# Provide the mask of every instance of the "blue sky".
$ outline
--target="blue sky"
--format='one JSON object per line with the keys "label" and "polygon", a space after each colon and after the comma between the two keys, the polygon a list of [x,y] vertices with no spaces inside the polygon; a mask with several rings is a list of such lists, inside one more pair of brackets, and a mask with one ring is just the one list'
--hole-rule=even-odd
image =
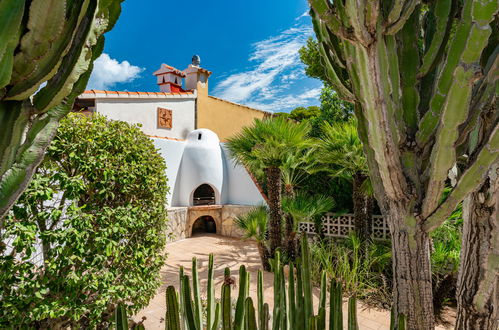
{"label": "blue sky", "polygon": [[107,34],[104,53],[96,62],[88,88],[99,89],[139,91],[159,91],[152,74],[163,62],[182,70],[190,63],[193,53],[201,56],[201,66],[213,72],[209,82],[210,94],[235,102],[262,109],[276,111],[289,111],[298,106],[314,105],[319,104],[320,82],[305,76],[297,51],[313,33],[306,0],[255,0],[251,1],[217,0],[208,1],[126,0],[119,20],[114,29]]}

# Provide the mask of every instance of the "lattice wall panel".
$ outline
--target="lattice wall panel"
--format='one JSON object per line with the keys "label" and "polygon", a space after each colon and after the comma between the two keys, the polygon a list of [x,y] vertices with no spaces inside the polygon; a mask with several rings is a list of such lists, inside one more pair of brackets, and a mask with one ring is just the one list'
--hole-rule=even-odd
{"label": "lattice wall panel", "polygon": [[[347,237],[354,229],[354,218],[353,214],[345,214],[340,216],[336,216],[331,213],[327,213],[322,219],[323,223],[322,225],[325,236],[332,237]],[[375,214],[372,219],[372,230],[374,239],[384,240],[390,238],[389,233],[389,228],[387,223],[383,217]],[[300,222],[298,226],[299,232],[303,232],[311,235],[315,235],[315,224],[311,222]]]}

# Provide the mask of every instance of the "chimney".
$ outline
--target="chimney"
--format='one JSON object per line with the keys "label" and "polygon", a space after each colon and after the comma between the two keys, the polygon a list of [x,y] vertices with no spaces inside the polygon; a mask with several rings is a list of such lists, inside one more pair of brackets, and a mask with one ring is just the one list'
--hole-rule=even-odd
{"label": "chimney", "polygon": [[200,58],[197,54],[192,57],[192,62],[183,72],[185,75],[185,86],[186,90],[192,90],[197,89],[198,82],[204,84],[201,86],[207,88],[208,84],[208,79],[212,72],[209,71],[200,67]]}
{"label": "chimney", "polygon": [[157,77],[157,83],[160,87],[161,92],[171,93],[178,92],[183,92],[182,85],[182,79],[186,76],[183,72],[173,67],[166,64],[162,64],[160,68],[152,74]]}

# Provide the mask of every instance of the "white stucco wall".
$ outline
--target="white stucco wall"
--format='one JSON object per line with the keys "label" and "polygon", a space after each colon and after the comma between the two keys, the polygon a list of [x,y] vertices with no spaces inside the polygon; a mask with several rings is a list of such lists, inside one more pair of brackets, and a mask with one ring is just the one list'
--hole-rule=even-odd
{"label": "white stucco wall", "polygon": [[[142,129],[145,134],[163,137],[185,139],[189,132],[195,129],[195,97],[186,97],[155,99],[111,98],[95,99],[95,105],[96,111],[112,119],[125,121],[131,123],[137,123],[142,124]],[[172,129],[157,128],[157,107],[166,108],[172,110]]]}
{"label": "white stucco wall", "polygon": [[[183,207],[192,206],[192,192],[200,185],[206,183],[211,185],[216,192],[216,204],[251,205],[259,205],[265,202],[258,189],[244,167],[235,164],[230,157],[229,151],[220,143],[215,133],[206,129],[191,131],[186,141],[179,141],[160,138],[152,138],[156,147],[164,158],[167,166],[166,174],[168,178],[168,184],[170,188],[170,193],[167,197],[169,207]],[[201,140],[198,140],[198,133],[202,133]]]}
{"label": "white stucco wall", "polygon": [[185,141],[180,141],[170,140],[158,138],[152,138],[153,141],[156,148],[158,148],[160,153],[163,157],[165,161],[167,167],[166,171],[166,175],[168,179],[168,185],[170,189],[169,193],[167,196],[168,207],[172,205],[172,199],[174,190],[176,186],[177,176],[185,145]]}
{"label": "white stucco wall", "polygon": [[225,146],[221,144],[225,162],[226,178],[226,185],[224,193],[226,199],[223,204],[244,205],[260,205],[265,203],[265,201],[252,179],[244,167],[238,164],[230,157],[230,153]]}

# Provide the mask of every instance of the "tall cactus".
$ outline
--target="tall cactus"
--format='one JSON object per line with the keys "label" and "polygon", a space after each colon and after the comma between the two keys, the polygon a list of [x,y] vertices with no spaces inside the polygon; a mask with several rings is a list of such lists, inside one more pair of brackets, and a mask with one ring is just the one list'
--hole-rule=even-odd
{"label": "tall cactus", "polygon": [[214,259],[213,254],[209,254],[208,268],[207,291],[207,329],[212,329],[213,325],[215,322],[215,295],[213,279],[213,267]]}
{"label": "tall cactus", "polygon": [[[180,274],[181,282],[180,307],[178,303],[177,294],[173,286],[169,286],[166,291],[166,302],[167,308],[165,320],[166,329],[173,330],[181,329],[192,330],[204,329],[215,330],[221,328],[225,330],[240,329],[250,330],[254,329],[267,330],[271,329],[276,330],[326,330],[326,314],[329,314],[329,329],[343,329],[342,310],[342,284],[332,279],[328,290],[326,276],[324,272],[321,278],[319,306],[317,314],[311,310],[309,314],[305,313],[305,301],[309,300],[312,308],[312,295],[308,296],[308,288],[312,288],[310,276],[310,268],[307,261],[303,262],[300,260],[308,260],[308,242],[305,237],[302,241],[302,259],[298,258],[296,266],[291,263],[286,289],[286,278],[280,258],[280,253],[276,252],[276,257],[273,261],[274,273],[274,307],[272,328],[268,327],[271,317],[268,303],[263,302],[263,273],[259,270],[257,278],[257,300],[258,318],[252,297],[248,297],[249,283],[249,274],[245,266],[241,266],[239,273],[240,277],[236,306],[232,307],[231,292],[232,279],[230,275],[230,268],[225,268],[224,279],[221,290],[221,302],[216,302],[211,325],[199,328],[199,323],[195,316],[195,302],[201,294],[195,291],[191,294],[189,277],[185,275],[181,267]],[[356,298],[350,297],[348,304],[348,329],[358,330]],[[392,316],[392,324],[390,329],[404,329],[405,319],[402,314],[397,321]],[[120,318],[121,325],[126,319],[126,312],[122,309],[117,309],[115,318]],[[208,264],[209,269],[213,267],[213,259],[211,255]],[[330,296],[329,307],[326,303],[328,292]],[[213,273],[208,270],[208,281]],[[193,274],[198,270],[193,266]],[[294,280],[294,273],[298,274]]]}
{"label": "tall cactus", "polygon": [[59,120],[72,109],[75,98],[83,92],[89,78],[93,61],[102,53],[104,42],[103,34],[112,28],[120,14],[122,0],[31,0],[1,0],[0,5],[0,228],[4,227],[2,219],[26,187],[57,129]]}
{"label": "tall cactus", "polygon": [[[363,142],[375,195],[383,213],[389,219],[394,259],[394,303],[397,311],[407,315],[408,329],[429,329],[434,327],[430,255],[430,232],[441,225],[466,195],[478,188],[484,180],[491,165],[497,161],[499,153],[498,113],[496,103],[498,71],[498,1],[460,0],[436,1],[406,0],[381,1],[377,0],[309,0],[314,27],[319,43],[319,48],[328,80],[340,97],[355,104],[359,134]],[[458,164],[460,170],[449,195],[443,198],[450,170]]]}

